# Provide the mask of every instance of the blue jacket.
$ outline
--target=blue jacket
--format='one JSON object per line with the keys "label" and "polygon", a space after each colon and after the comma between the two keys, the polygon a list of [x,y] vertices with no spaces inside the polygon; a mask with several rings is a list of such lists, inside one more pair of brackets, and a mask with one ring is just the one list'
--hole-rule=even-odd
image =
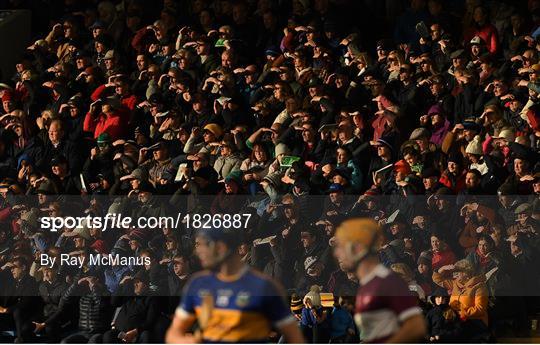
{"label": "blue jacket", "polygon": [[352,316],[346,309],[334,307],[332,312],[331,319],[331,331],[330,338],[336,338],[347,334],[347,329],[351,328],[353,329],[355,328]]}

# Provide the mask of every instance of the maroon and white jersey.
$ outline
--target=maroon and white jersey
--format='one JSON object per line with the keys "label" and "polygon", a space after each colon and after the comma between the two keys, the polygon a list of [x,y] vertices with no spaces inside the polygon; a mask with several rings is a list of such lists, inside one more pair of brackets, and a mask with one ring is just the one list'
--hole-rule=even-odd
{"label": "maroon and white jersey", "polygon": [[400,327],[402,322],[414,315],[421,315],[422,311],[417,302],[417,298],[409,290],[408,286],[402,279],[389,269],[380,263],[370,274],[360,281],[360,287],[357,294],[356,303],[355,321],[361,332],[360,335],[363,342],[379,343],[383,342],[394,334]]}

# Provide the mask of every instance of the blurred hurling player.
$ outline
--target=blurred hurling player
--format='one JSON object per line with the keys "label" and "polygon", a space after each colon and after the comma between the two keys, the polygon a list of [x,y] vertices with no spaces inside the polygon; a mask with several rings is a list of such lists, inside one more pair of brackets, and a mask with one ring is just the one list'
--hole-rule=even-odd
{"label": "blurred hurling player", "polygon": [[417,299],[410,292],[405,282],[399,277],[379,262],[377,253],[382,237],[378,223],[371,219],[355,218],[344,221],[336,231],[336,243],[334,249],[336,258],[350,271],[356,273],[360,283],[360,287],[357,294],[355,312],[355,320],[360,331],[362,341],[372,343],[408,343],[421,341],[425,333],[425,325],[421,310],[418,306]]}
{"label": "blurred hurling player", "polygon": [[[192,343],[196,342],[253,343],[267,342],[268,336],[273,327],[280,332],[288,343],[300,343],[304,341],[296,321],[285,302],[283,292],[271,279],[242,263],[238,254],[239,236],[231,232],[216,229],[208,230],[204,229],[197,234],[195,243],[196,253],[202,265],[206,270],[194,275],[185,288],[182,300],[176,311],[173,321],[166,335],[166,343]],[[188,333],[197,320],[201,331],[193,335]]]}

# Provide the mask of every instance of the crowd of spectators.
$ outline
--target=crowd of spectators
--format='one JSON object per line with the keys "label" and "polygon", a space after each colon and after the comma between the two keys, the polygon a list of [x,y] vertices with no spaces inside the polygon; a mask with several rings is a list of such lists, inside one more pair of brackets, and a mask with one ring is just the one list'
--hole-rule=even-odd
{"label": "crowd of spectators", "polygon": [[[333,233],[342,220],[352,217],[371,217],[383,224],[385,241],[379,250],[381,262],[402,276],[425,309],[430,342],[469,340],[486,341],[506,329],[513,335],[525,335],[538,312],[540,180],[538,159],[540,144],[540,1],[344,0],[126,0],[122,1],[38,0],[34,1],[0,1],[3,9],[32,9],[34,41],[19,58],[13,76],[3,76],[0,86],[0,331],[12,331],[17,341],[84,342],[162,342],[186,281],[199,267],[194,255],[193,231],[184,225],[151,229],[98,229],[83,225],[54,232],[40,227],[40,218],[120,213],[137,217],[176,215],[179,211],[215,215],[251,214],[239,251],[246,263],[272,276],[288,290],[292,310],[309,341],[316,342],[361,340],[350,314],[358,284],[354,274],[342,270],[332,255]],[[65,254],[75,258],[111,254],[144,258],[147,264],[92,267],[40,266],[41,253],[55,258]],[[325,292],[334,295],[336,303],[324,301]]]}

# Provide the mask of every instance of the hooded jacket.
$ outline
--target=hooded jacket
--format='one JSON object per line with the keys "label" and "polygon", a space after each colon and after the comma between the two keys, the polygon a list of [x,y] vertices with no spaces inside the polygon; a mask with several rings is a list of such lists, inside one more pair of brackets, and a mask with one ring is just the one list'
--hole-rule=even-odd
{"label": "hooded jacket", "polygon": [[468,319],[477,319],[482,321],[486,325],[488,325],[488,292],[484,277],[480,275],[471,278],[462,286],[455,280],[449,279],[437,272],[433,272],[433,280],[436,284],[445,288],[451,293],[449,306],[458,313],[459,317],[464,321]]}

